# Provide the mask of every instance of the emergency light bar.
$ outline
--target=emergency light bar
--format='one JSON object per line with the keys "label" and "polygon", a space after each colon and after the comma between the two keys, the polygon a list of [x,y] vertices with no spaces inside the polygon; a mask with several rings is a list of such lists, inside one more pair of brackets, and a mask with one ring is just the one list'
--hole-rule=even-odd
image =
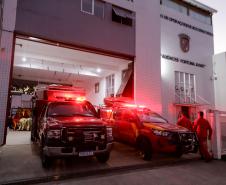
{"label": "emergency light bar", "polygon": [[61,86],[45,86],[47,87],[37,88],[36,93],[38,99],[41,99],[51,101],[82,101],[86,100],[85,95],[85,90],[82,88],[77,87]]}
{"label": "emergency light bar", "polygon": [[61,100],[65,101],[63,100],[68,101],[83,101],[87,99],[82,95],[84,94],[77,94],[77,92],[62,91],[48,90],[50,91],[46,91],[46,96],[48,100],[53,101]]}
{"label": "emergency light bar", "polygon": [[105,98],[104,101],[107,106],[111,107],[115,106],[113,107],[121,107],[136,108],[148,108],[144,105],[139,105],[135,104],[133,100],[131,98],[123,97],[112,97],[108,98]]}
{"label": "emergency light bar", "polygon": [[117,105],[120,106],[120,105],[124,107],[133,108],[145,108],[147,107],[143,105],[129,104],[122,104],[124,103]]}

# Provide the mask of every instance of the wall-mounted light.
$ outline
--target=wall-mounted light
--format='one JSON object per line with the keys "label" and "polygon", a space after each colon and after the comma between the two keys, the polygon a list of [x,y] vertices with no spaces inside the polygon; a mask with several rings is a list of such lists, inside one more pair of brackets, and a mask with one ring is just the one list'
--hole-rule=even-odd
{"label": "wall-mounted light", "polygon": [[27,61],[27,58],[26,57],[22,57],[22,61],[25,62]]}
{"label": "wall-mounted light", "polygon": [[30,40],[39,41],[40,39],[33,37],[29,37]]}
{"label": "wall-mounted light", "polygon": [[96,70],[99,74],[102,70],[100,68],[97,68]]}

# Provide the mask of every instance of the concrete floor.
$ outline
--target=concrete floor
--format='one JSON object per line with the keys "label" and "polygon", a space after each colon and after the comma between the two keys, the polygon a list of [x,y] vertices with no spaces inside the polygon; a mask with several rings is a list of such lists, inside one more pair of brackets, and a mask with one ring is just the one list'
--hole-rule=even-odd
{"label": "concrete floor", "polygon": [[8,129],[6,141],[6,145],[18,145],[31,144],[30,140],[31,132],[29,131],[16,131],[10,130]]}
{"label": "concrete floor", "polygon": [[55,160],[51,167],[49,169],[45,169],[42,167],[39,155],[39,147],[35,144],[13,145],[9,145],[2,147],[2,151],[0,154],[0,184],[12,182],[18,184],[18,181],[25,181],[24,185],[27,184],[29,180],[41,180],[41,182],[47,182],[54,178],[64,176],[71,178],[71,176],[87,176],[93,173],[101,172],[107,173],[108,171],[121,169],[126,168],[140,168],[144,166],[149,167],[157,165],[165,165],[167,164],[185,160],[191,160],[198,157],[198,155],[191,154],[185,155],[180,159],[175,158],[168,156],[153,156],[153,160],[148,162],[141,159],[137,150],[129,146],[119,143],[115,143],[114,148],[111,153],[111,158],[107,163],[103,164],[99,163],[94,157],[90,158],[71,158],[67,160]]}
{"label": "concrete floor", "polygon": [[[188,163],[175,166],[167,166],[159,168],[148,170],[143,170],[124,173],[118,174],[111,174],[86,178],[88,177],[78,179],[68,180],[66,181],[47,183],[53,185],[53,184],[62,185],[226,185],[226,175],[225,171],[226,167],[226,161],[213,161],[210,163],[206,163],[202,161],[193,161],[192,163]],[[42,185],[48,185],[46,183]]]}

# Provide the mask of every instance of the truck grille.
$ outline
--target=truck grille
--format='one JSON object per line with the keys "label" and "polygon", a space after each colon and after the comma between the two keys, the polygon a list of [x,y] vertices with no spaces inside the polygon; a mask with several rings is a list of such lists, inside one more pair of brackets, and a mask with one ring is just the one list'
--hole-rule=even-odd
{"label": "truck grille", "polygon": [[197,140],[195,133],[179,133],[180,140],[183,145],[187,145],[194,144],[198,141]]}
{"label": "truck grille", "polygon": [[62,140],[66,142],[79,144],[90,143],[102,142],[106,140],[105,128],[101,128],[103,127],[99,128],[64,128],[62,132]]}
{"label": "truck grille", "polygon": [[84,138],[84,142],[91,142],[97,140],[99,139],[97,138],[101,138],[101,131],[85,131],[83,132]]}

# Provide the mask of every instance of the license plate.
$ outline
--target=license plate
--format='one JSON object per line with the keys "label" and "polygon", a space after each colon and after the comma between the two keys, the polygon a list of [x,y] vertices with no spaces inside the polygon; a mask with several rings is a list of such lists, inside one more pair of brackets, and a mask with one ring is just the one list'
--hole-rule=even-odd
{"label": "license plate", "polygon": [[84,152],[79,152],[79,156],[82,157],[89,156],[93,156],[93,152],[91,151],[88,151]]}

